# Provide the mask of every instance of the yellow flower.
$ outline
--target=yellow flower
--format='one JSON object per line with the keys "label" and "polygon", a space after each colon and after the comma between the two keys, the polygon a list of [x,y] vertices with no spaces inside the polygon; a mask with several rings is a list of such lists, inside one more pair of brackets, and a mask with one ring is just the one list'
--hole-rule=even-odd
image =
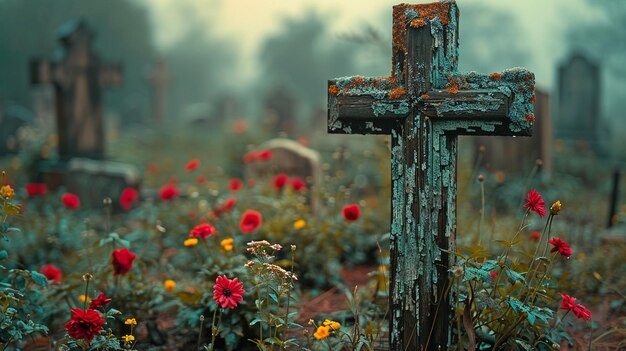
{"label": "yellow flower", "polygon": [[300,219],[295,222],[294,221],[293,227],[294,229],[299,230],[305,227],[306,225],[307,224],[305,220],[301,219]]}
{"label": "yellow flower", "polygon": [[136,326],[137,324],[136,319],[134,318],[130,318],[125,321],[126,326],[127,325],[129,325]]}
{"label": "yellow flower", "polygon": [[225,251],[231,251],[233,248],[234,239],[230,238],[226,238],[228,239],[223,239],[220,243],[222,247],[223,247]]}
{"label": "yellow flower", "polygon": [[14,189],[9,185],[5,185],[0,188],[0,195],[4,198],[9,200],[13,199],[13,198],[15,194]]}
{"label": "yellow flower", "polygon": [[168,279],[164,281],[164,289],[169,292],[169,291],[173,291],[176,287],[176,283],[174,280]]}
{"label": "yellow flower", "polygon": [[327,338],[330,334],[330,327],[328,326],[319,326],[314,334],[314,336],[317,340],[321,340]]}
{"label": "yellow flower", "polygon": [[561,209],[561,204],[560,200],[558,200],[552,204],[550,208],[550,213],[553,215],[558,215]]}
{"label": "yellow flower", "polygon": [[342,325],[338,322],[326,319],[323,323],[324,326],[328,326],[333,330],[338,330],[341,326]]}
{"label": "yellow flower", "polygon": [[135,339],[136,338],[132,335],[125,335],[121,337],[124,341],[124,342],[128,343],[134,341]]}
{"label": "yellow flower", "polygon": [[78,298],[81,303],[85,303],[85,302],[89,303],[91,302],[91,298],[88,298],[90,297],[83,295],[85,294],[80,294]]}
{"label": "yellow flower", "polygon": [[187,247],[193,247],[197,245],[199,241],[198,240],[197,238],[189,238],[185,240],[183,244]]}

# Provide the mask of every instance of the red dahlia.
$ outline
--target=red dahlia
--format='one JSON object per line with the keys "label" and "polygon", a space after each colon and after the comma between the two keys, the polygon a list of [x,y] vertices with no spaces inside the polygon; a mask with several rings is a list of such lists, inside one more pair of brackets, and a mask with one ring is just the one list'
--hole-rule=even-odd
{"label": "red dahlia", "polygon": [[95,309],[93,310],[99,309],[105,306],[111,302],[112,300],[111,298],[107,298],[105,294],[104,293],[100,293],[91,303],[89,307],[91,309]]}
{"label": "red dahlia", "polygon": [[65,328],[70,336],[75,339],[83,339],[88,343],[104,329],[103,325],[105,321],[98,312],[92,309],[84,310],[80,308],[73,308],[71,311],[71,320],[66,323]]}
{"label": "red dahlia", "polygon": [[248,234],[254,232],[262,223],[262,216],[260,212],[253,210],[246,210],[243,214],[240,223],[240,229],[244,234]]}
{"label": "red dahlia", "polygon": [[112,256],[112,261],[114,272],[113,271],[114,276],[123,275],[129,272],[132,267],[133,262],[136,257],[136,254],[130,251],[126,248],[121,248],[123,249],[118,249],[113,251]]}
{"label": "red dahlia", "polygon": [[572,255],[572,251],[570,246],[563,240],[557,237],[555,237],[551,239],[547,242],[555,246],[549,251],[552,252],[557,252],[557,251],[564,257],[569,257]]}
{"label": "red dahlia", "polygon": [[166,184],[161,187],[160,191],[160,195],[161,199],[167,201],[167,200],[171,200],[179,196],[179,189],[173,184]]}
{"label": "red dahlia", "polygon": [[545,203],[541,196],[538,192],[534,190],[530,190],[527,196],[527,203],[523,206],[536,213],[541,217],[544,217],[546,214]]}
{"label": "red dahlia", "polygon": [[354,204],[350,204],[345,206],[344,206],[342,210],[342,214],[345,220],[350,222],[358,220],[360,216],[360,208],[358,205]]}
{"label": "red dahlia", "polygon": [[74,194],[70,193],[64,193],[61,198],[61,200],[63,204],[66,208],[72,209],[76,209],[80,207],[80,200],[78,196]]}
{"label": "red dahlia", "polygon": [[217,304],[224,308],[234,309],[239,302],[243,300],[243,294],[246,292],[243,288],[243,283],[239,282],[238,278],[230,279],[225,276],[218,276],[216,280],[216,284],[214,286],[214,290],[213,297]]}
{"label": "red dahlia", "polygon": [[212,225],[205,223],[203,223],[198,225],[193,228],[192,229],[189,234],[189,237],[197,237],[202,239],[203,240],[212,235],[217,234],[217,230]]}
{"label": "red dahlia", "polygon": [[275,189],[279,190],[283,188],[284,188],[288,181],[288,177],[286,174],[282,173],[276,175],[273,181],[273,185]]}
{"label": "red dahlia", "polygon": [[44,275],[49,281],[53,281],[55,283],[60,283],[62,279],[63,275],[62,270],[56,266],[52,264],[48,264],[41,266],[38,271],[40,273]]}
{"label": "red dahlia", "polygon": [[128,210],[131,209],[136,200],[139,198],[139,192],[134,188],[130,187],[126,187],[121,191],[119,202],[120,200],[120,205],[124,210]]}

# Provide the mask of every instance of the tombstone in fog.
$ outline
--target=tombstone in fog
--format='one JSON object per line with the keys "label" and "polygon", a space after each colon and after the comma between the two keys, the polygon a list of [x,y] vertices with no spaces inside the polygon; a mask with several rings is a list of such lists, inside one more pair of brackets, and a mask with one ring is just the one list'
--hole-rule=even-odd
{"label": "tombstone in fog", "polygon": [[483,136],[471,138],[476,151],[483,145],[481,165],[491,172],[499,171],[524,176],[536,166],[536,160],[542,160],[541,170],[548,173],[552,172],[552,151],[553,135],[552,120],[550,112],[550,95],[544,90],[536,89],[533,99],[535,107],[535,121],[533,125],[533,136],[525,138],[513,138],[505,136]]}
{"label": "tombstone in fog", "polygon": [[455,251],[457,168],[457,143],[459,135],[494,135],[529,136],[534,119],[532,99],[534,92],[534,74],[520,68],[489,75],[474,73],[462,74],[458,72],[458,9],[454,1],[428,4],[402,4],[393,7],[392,73],[390,77],[372,78],[359,76],[340,78],[328,82],[328,132],[342,134],[391,134],[392,216],[390,243],[390,350],[420,350],[424,351],[447,350],[451,340],[450,323],[454,315],[447,288],[451,280],[449,270],[455,261],[449,250]]}
{"label": "tombstone in fog", "polygon": [[289,135],[293,135],[295,129],[296,119],[296,101],[293,95],[285,85],[278,85],[270,90],[265,98],[264,103],[266,118],[268,119],[269,125],[273,127],[275,131],[283,132]]}
{"label": "tombstone in fog", "polygon": [[600,129],[600,70],[598,65],[582,54],[577,53],[570,56],[565,63],[560,66],[558,72],[558,110],[555,122],[555,137],[569,143],[586,146],[598,151],[602,144],[598,134]]}
{"label": "tombstone in fog", "polygon": [[166,62],[164,59],[159,59],[153,68],[148,78],[151,84],[152,90],[152,119],[154,123],[159,124],[164,120],[164,116],[167,110],[167,106],[166,102],[167,96],[167,87],[169,86],[170,80]]}
{"label": "tombstone in fog", "polygon": [[94,159],[102,159],[104,155],[105,134],[103,122],[101,97],[103,88],[120,84],[122,80],[120,65],[105,65],[93,51],[92,46],[94,34],[90,27],[82,20],[73,20],[63,25],[58,32],[59,48],[51,60],[36,59],[31,62],[31,84],[48,84],[53,86],[54,90],[56,109],[56,120],[58,139],[58,151],[61,159],[65,160],[75,157],[86,157]]}
{"label": "tombstone in fog", "polygon": [[[269,160],[259,160],[251,162],[246,165],[246,177],[255,179],[270,178],[280,173],[284,173],[291,177],[298,177],[305,181],[307,188],[315,187],[319,185],[320,175],[320,156],[318,152],[290,139],[280,138],[276,138],[268,141],[260,145],[256,150],[270,150],[272,155]],[[317,209],[317,201],[308,191],[309,203],[313,211]]]}
{"label": "tombstone in fog", "polygon": [[9,153],[17,153],[19,148],[20,130],[24,127],[34,124],[34,118],[32,112],[22,106],[14,104],[10,104],[3,111],[0,105],[0,157]]}
{"label": "tombstone in fog", "polygon": [[102,207],[104,198],[112,198],[116,207],[118,197],[123,187],[138,187],[140,182],[137,169],[131,165],[103,160],[105,153],[105,135],[102,108],[102,88],[118,85],[123,81],[120,65],[105,65],[92,50],[92,44],[94,33],[84,20],[72,20],[63,25],[58,32],[59,48],[51,60],[32,60],[31,67],[31,84],[52,86],[54,94],[54,113],[57,128],[59,160],[48,160],[40,162],[37,166],[39,173],[37,181],[44,181],[53,191],[61,187],[80,196],[82,205],[87,208]]}

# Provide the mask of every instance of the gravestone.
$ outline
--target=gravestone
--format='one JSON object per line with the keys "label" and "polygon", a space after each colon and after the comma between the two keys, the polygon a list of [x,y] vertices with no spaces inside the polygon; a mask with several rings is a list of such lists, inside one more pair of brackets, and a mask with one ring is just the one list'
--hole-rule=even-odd
{"label": "gravestone", "polygon": [[475,150],[484,145],[485,149],[482,155],[482,164],[489,172],[502,171],[519,175],[526,175],[535,165],[537,159],[542,159],[541,170],[549,174],[552,170],[553,161],[552,150],[553,136],[552,119],[550,113],[550,100],[549,95],[545,90],[536,89],[534,98],[535,112],[535,121],[533,127],[533,136],[526,138],[518,139],[505,136],[483,136],[471,138]]}
{"label": "gravestone", "polygon": [[[246,165],[246,177],[257,179],[268,179],[280,173],[284,173],[291,177],[299,177],[305,181],[307,188],[316,188],[319,184],[321,171],[320,166],[320,156],[318,152],[312,149],[306,147],[290,139],[280,138],[267,141],[259,146],[257,150],[270,150],[272,154],[271,160],[259,160],[251,162]],[[317,201],[310,191],[306,193],[313,212],[319,207]]]}
{"label": "gravestone", "polygon": [[101,100],[101,89],[109,86],[120,85],[122,78],[122,73],[119,65],[104,65],[99,58],[92,50],[91,46],[94,34],[87,24],[82,20],[73,20],[62,26],[58,32],[58,39],[61,45],[51,60],[32,60],[31,65],[31,84],[51,84],[55,89],[56,116],[60,158],[66,160],[75,157],[88,157],[94,159],[100,159],[104,157],[104,131]]}
{"label": "gravestone", "polygon": [[121,84],[122,76],[119,65],[104,65],[90,47],[95,34],[83,20],[73,20],[62,26],[58,32],[60,47],[51,60],[32,60],[31,65],[31,83],[52,86],[54,93],[54,114],[56,119],[59,159],[43,160],[37,166],[39,173],[37,181],[43,180],[52,191],[62,188],[78,195],[81,199],[81,206],[85,208],[102,208],[104,197],[110,197],[115,205],[123,187],[139,187],[138,169],[134,166],[104,160],[104,126],[102,114],[101,88]]}
{"label": "gravestone", "polygon": [[20,130],[25,127],[32,125],[34,121],[33,113],[21,105],[11,104],[3,110],[0,105],[0,156],[1,156],[11,153],[18,153],[20,145]]}
{"label": "gravestone", "polygon": [[576,53],[570,56],[568,60],[558,68],[558,111],[555,123],[555,137],[570,143],[585,144],[598,152],[599,143],[598,136],[600,122],[600,71],[598,65],[580,53]]}
{"label": "gravestone", "polygon": [[148,78],[152,87],[152,118],[154,123],[158,124],[162,123],[165,114],[167,110],[167,106],[166,102],[167,96],[166,94],[170,79],[166,63],[164,59],[159,59],[156,63]]}
{"label": "gravestone", "polygon": [[447,288],[450,282],[449,270],[454,260],[446,251],[455,251],[457,135],[530,135],[534,117],[531,99],[534,93],[534,74],[519,68],[489,75],[473,73],[464,74],[458,73],[458,8],[454,2],[414,5],[404,4],[393,6],[392,76],[383,78],[353,77],[339,78],[328,82],[328,132],[343,134],[391,134],[392,208],[390,278],[390,350],[447,350],[452,337],[449,326],[453,313]]}
{"label": "gravestone", "polygon": [[279,132],[287,133],[287,135],[293,135],[295,130],[296,118],[296,101],[293,95],[288,88],[282,85],[279,85],[270,90],[265,98],[264,102],[266,117],[268,120],[268,124]]}

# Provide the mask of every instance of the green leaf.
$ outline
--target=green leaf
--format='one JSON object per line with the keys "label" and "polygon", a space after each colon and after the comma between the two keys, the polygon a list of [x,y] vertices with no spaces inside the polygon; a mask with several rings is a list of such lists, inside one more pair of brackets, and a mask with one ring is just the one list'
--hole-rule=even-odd
{"label": "green leaf", "polygon": [[516,281],[523,282],[525,281],[525,279],[523,275],[513,270],[509,269],[505,269],[506,274],[512,284],[515,284]]}
{"label": "green leaf", "polygon": [[48,281],[46,277],[42,274],[36,271],[30,271],[31,275],[31,279],[38,285],[42,287],[47,287],[48,285]]}

